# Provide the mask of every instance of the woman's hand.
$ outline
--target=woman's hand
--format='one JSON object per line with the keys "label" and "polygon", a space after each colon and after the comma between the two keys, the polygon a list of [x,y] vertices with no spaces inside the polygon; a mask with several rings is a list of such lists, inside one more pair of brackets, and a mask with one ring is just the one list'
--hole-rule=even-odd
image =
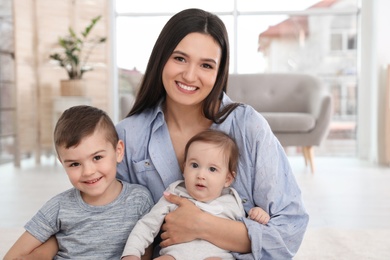
{"label": "woman's hand", "polygon": [[248,232],[244,223],[211,215],[201,210],[190,201],[188,199],[182,198],[173,194],[164,193],[164,197],[170,202],[179,206],[175,211],[169,213],[165,218],[165,222],[162,227],[161,239],[163,240],[160,244],[161,247],[166,247],[175,244],[187,242],[197,239],[201,239],[206,240],[215,245],[226,250],[244,253],[250,252],[251,248],[251,243],[249,239]]}
{"label": "woman's hand", "polygon": [[171,245],[180,243],[187,242],[200,238],[201,226],[197,224],[199,219],[201,215],[205,213],[195,206],[192,202],[185,198],[182,198],[176,195],[168,193],[164,193],[164,197],[170,202],[179,206],[175,211],[169,213],[165,218],[165,222],[162,226],[163,233],[161,235],[162,242],[160,244],[161,247],[166,247]]}

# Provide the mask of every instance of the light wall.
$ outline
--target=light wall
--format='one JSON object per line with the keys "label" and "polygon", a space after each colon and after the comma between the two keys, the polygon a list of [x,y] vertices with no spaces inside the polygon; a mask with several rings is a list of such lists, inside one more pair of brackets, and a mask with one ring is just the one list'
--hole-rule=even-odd
{"label": "light wall", "polygon": [[[59,1],[47,0],[13,0],[16,63],[15,64],[16,78],[17,134],[17,152],[23,154],[34,154],[38,161],[41,154],[52,151],[53,113],[53,99],[59,95],[60,79],[67,79],[66,70],[50,62],[49,56],[56,47],[58,37],[67,35],[69,26],[72,26],[78,34],[89,24],[92,18],[102,14],[102,18],[95,26],[92,33],[101,36],[109,36],[110,27],[109,6],[111,1],[105,0],[84,1],[80,0],[63,0]],[[96,48],[90,58],[90,62],[101,64],[93,70],[95,71],[87,72],[84,77],[87,81],[87,95],[92,99],[92,104],[107,111],[111,114],[113,105],[111,96],[113,95],[111,79],[110,42],[110,37],[107,42]]]}
{"label": "light wall", "polygon": [[385,137],[390,134],[385,131],[385,122],[389,119],[390,115],[385,114],[386,109],[385,105],[386,95],[385,67],[390,63],[390,33],[388,26],[390,23],[390,16],[388,11],[390,10],[390,1],[386,0],[362,0],[361,17],[360,49],[359,72],[360,78],[359,82],[358,103],[358,154],[359,158],[388,165],[389,163],[385,157],[386,149],[390,149],[385,144]]}

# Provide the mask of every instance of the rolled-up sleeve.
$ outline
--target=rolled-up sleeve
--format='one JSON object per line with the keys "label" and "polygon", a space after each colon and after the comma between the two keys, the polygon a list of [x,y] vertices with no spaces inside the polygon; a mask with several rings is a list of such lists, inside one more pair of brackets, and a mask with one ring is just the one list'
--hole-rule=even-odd
{"label": "rolled-up sleeve", "polygon": [[264,118],[251,108],[247,106],[236,110],[235,117],[246,123],[240,124],[231,124],[229,131],[235,138],[240,150],[240,162],[237,180],[234,186],[243,200],[246,213],[251,207],[258,206],[265,210],[271,218],[268,224],[264,225],[246,218],[242,220],[246,225],[251,243],[252,252],[248,254],[233,253],[237,259],[293,259],[300,246],[309,221],[309,216],[304,206],[300,190],[283,148],[272,132]]}
{"label": "rolled-up sleeve", "polygon": [[[284,159],[280,157],[279,162],[274,162],[274,168],[270,169],[264,165],[258,169],[253,181],[253,206],[259,206],[268,212],[271,218],[268,224],[264,225],[246,218],[242,219],[248,230],[248,235],[251,241],[252,250],[251,254],[235,254],[236,259],[292,259],[298,250],[301,243],[309,221],[309,217],[304,207],[300,190],[290,169],[289,165],[285,165]],[[272,153],[267,156],[272,156]]]}

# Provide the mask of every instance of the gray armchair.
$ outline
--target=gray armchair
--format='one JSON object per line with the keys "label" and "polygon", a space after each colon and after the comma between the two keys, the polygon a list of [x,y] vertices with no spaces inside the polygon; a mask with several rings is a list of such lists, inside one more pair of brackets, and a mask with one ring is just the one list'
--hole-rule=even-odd
{"label": "gray armchair", "polygon": [[332,100],[330,94],[326,91],[321,83],[316,77],[305,74],[273,74],[232,74],[229,76],[227,93],[232,100],[248,104],[255,108],[259,112],[263,115],[270,125],[273,132],[284,147],[293,146],[301,146],[306,165],[310,165],[311,171],[315,172],[313,146],[319,146],[328,133],[332,112]]}

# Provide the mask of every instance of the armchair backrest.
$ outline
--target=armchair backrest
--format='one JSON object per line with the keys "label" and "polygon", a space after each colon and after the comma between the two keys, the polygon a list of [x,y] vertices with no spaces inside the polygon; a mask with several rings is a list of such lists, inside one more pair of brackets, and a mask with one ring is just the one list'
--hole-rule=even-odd
{"label": "armchair backrest", "polygon": [[284,112],[307,113],[312,113],[316,114],[317,111],[313,111],[319,101],[323,90],[323,86],[317,78],[313,76],[305,74],[271,73],[263,74],[233,74],[229,75],[227,93],[230,98],[234,101],[245,103],[250,105],[260,112]]}

